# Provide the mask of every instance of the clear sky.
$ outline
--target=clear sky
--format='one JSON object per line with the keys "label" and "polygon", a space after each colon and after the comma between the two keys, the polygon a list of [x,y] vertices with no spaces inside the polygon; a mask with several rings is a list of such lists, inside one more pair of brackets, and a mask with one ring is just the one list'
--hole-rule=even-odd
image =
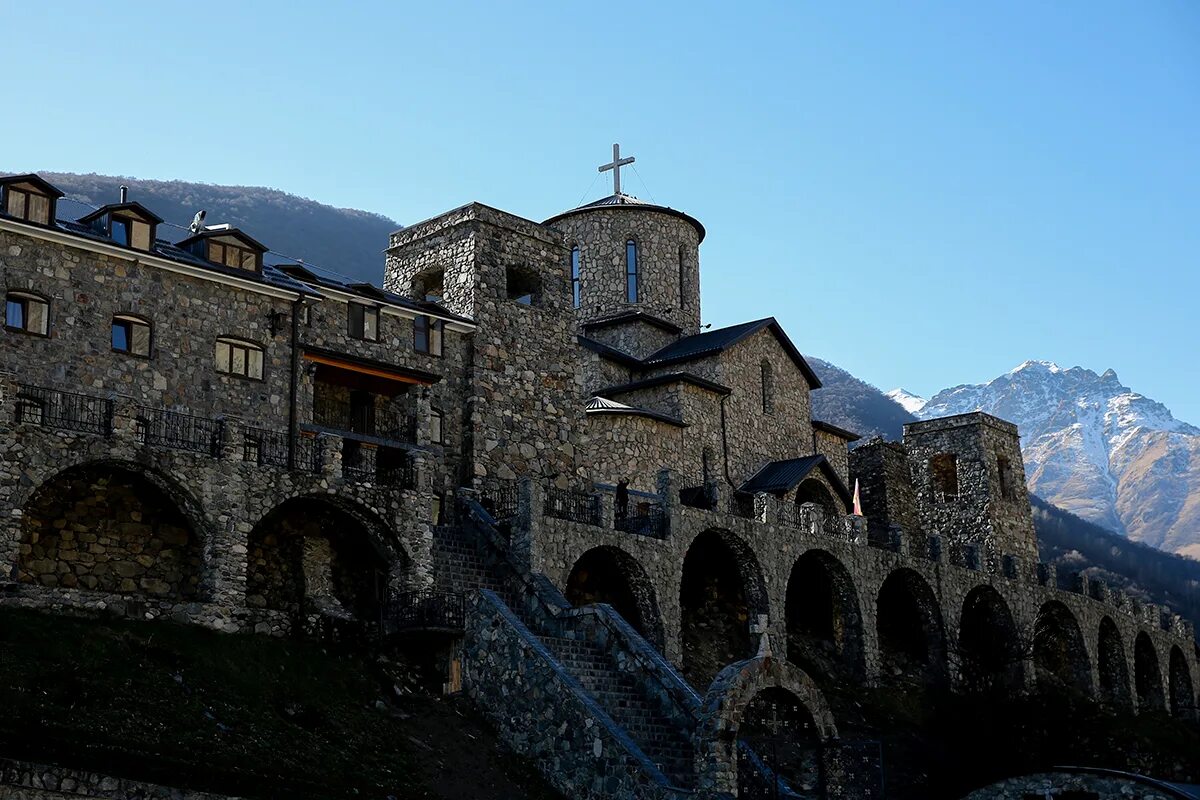
{"label": "clear sky", "polygon": [[637,161],[625,190],[698,216],[710,232],[702,250],[705,321],[721,325],[768,315],[778,316],[802,351],[831,360],[884,389],[899,385],[919,393],[995,377],[1031,357],[1116,372],[1127,385],[1169,405],[1179,417],[1200,424],[1200,2],[1156,2],[736,3],[172,3],[128,5],[0,0],[5,44],[0,169],[60,170],[270,186],[328,203],[377,211],[404,224],[476,199],[537,220],[610,192],[596,171],[617,140]]}

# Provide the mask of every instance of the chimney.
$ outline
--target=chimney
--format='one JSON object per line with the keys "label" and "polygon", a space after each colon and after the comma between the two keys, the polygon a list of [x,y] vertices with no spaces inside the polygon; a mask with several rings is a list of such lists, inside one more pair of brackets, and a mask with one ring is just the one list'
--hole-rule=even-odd
{"label": "chimney", "polygon": [[123,185],[120,188],[120,203],[123,204],[127,202],[128,194],[128,187]]}

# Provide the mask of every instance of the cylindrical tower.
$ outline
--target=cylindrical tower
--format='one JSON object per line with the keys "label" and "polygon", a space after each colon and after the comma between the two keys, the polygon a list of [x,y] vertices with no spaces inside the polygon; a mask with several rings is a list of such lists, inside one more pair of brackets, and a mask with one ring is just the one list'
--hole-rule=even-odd
{"label": "cylindrical tower", "polygon": [[563,232],[569,253],[573,295],[580,325],[639,312],[677,326],[684,335],[697,333],[700,325],[700,282],[698,249],[706,231],[694,217],[670,208],[646,203],[626,194],[617,194],[552,217],[544,223]]}

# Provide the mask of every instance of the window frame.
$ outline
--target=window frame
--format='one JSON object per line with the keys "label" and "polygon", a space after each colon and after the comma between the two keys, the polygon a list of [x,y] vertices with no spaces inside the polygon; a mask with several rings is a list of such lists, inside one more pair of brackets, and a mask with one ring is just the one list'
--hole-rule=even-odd
{"label": "window frame", "polygon": [[[144,359],[150,359],[154,351],[154,335],[152,323],[146,318],[131,314],[114,314],[110,328],[110,343],[112,352]],[[147,328],[147,345],[145,354],[137,352],[132,348],[134,326],[141,326]],[[111,331],[119,325],[126,326],[126,336],[129,347],[125,349],[118,348],[111,338]]]}
{"label": "window frame", "polygon": [[629,304],[638,304],[640,300],[640,248],[635,237],[628,237],[625,246],[625,302]]}
{"label": "window frame", "polygon": [[[258,381],[265,381],[267,370],[266,348],[261,345],[239,337],[219,336],[214,340],[213,363],[217,373],[245,380]],[[250,374],[249,366],[251,362],[249,355],[253,351],[260,353],[260,375],[256,376]],[[235,348],[246,351],[243,362],[245,371],[241,372],[233,370]],[[217,349],[223,344],[229,348],[229,354],[227,360],[227,368],[222,369],[218,362]]]}
{"label": "window frame", "polygon": [[[261,254],[251,248],[219,240],[215,237],[208,237],[205,242],[205,253],[204,258],[210,263],[224,268],[245,272],[257,273],[261,271]],[[227,251],[240,253],[238,266],[232,266],[227,263],[226,256]],[[213,257],[214,248],[221,248],[221,259],[219,260]],[[252,266],[248,268],[244,263],[247,256],[251,256]]]}
{"label": "window frame", "polygon": [[[435,357],[444,357],[444,321],[427,315],[419,315],[413,318],[413,345],[414,351]],[[420,340],[423,333],[425,346],[421,347]]]}
{"label": "window frame", "polygon": [[[5,215],[29,224],[38,225],[48,227],[53,223],[55,214],[55,198],[44,193],[9,185],[5,185],[0,209]],[[47,211],[47,218],[45,222],[36,220],[30,218],[31,197],[41,198],[46,201]],[[19,215],[12,213],[9,209],[10,199],[13,194],[20,195],[23,199],[23,213]]]}
{"label": "window frame", "polygon": [[952,452],[940,452],[930,457],[928,463],[930,486],[936,503],[948,503],[956,501],[960,495],[961,486],[957,454]]}
{"label": "window frame", "polygon": [[[442,445],[446,444],[445,415],[440,408],[434,407],[430,407],[429,424],[427,431],[429,438],[431,444]],[[436,439],[433,434],[433,424],[435,419],[437,424],[437,435]]]}
{"label": "window frame", "polygon": [[760,363],[760,382],[762,409],[763,415],[769,416],[774,414],[775,407],[774,398],[774,382],[773,367],[768,360],[764,359]]}
{"label": "window frame", "polygon": [[[380,322],[381,318],[380,307],[354,302],[349,302],[347,312],[347,331],[349,336],[362,341],[375,342],[380,341]],[[370,315],[374,317],[374,330],[373,335],[368,335],[367,320]]]}
{"label": "window frame", "polygon": [[[6,307],[4,325],[6,331],[25,334],[49,339],[51,328],[51,302],[49,297],[37,293],[23,290],[10,290],[5,293]],[[30,301],[42,304],[45,308],[43,316],[45,331],[34,330],[28,327],[29,315],[28,305]],[[22,322],[21,326],[10,325],[8,305],[15,300],[22,304]]]}
{"label": "window frame", "polygon": [[569,256],[569,266],[571,275],[572,297],[573,308],[577,309],[581,307],[581,253],[579,245],[577,244],[572,246]]}

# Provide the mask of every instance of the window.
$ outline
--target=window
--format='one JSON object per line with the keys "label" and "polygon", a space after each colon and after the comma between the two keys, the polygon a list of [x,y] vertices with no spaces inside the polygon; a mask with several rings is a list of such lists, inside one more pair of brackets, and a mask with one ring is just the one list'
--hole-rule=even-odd
{"label": "window", "polygon": [[581,304],[580,262],[580,250],[578,246],[574,246],[571,251],[570,256],[570,262],[572,289],[573,305],[574,308],[579,308]]}
{"label": "window", "polygon": [[541,298],[541,283],[537,274],[529,269],[518,267],[508,267],[506,271],[506,288],[507,298],[523,305],[533,306],[538,304]]}
{"label": "window", "polygon": [[763,414],[769,415],[773,413],[774,407],[774,394],[772,366],[768,361],[763,360],[760,367],[761,373],[761,394]]}
{"label": "window", "polygon": [[638,247],[635,241],[631,239],[626,242],[626,297],[628,303],[637,303],[639,295]]}
{"label": "window", "polygon": [[958,475],[956,454],[948,453],[942,453],[931,458],[929,463],[931,483],[936,501],[943,502],[956,498],[958,494]]}
{"label": "window", "polygon": [[252,271],[258,271],[257,253],[252,250],[229,243],[209,239],[208,244],[208,260],[213,263],[231,268]]}
{"label": "window", "polygon": [[43,194],[12,186],[6,187],[5,211],[8,215],[31,222],[45,225],[50,223],[51,199]]}
{"label": "window", "polygon": [[118,315],[113,318],[111,333],[111,344],[114,351],[145,357],[149,357],[151,344],[151,327],[145,320],[130,316]]}
{"label": "window", "polygon": [[151,246],[150,235],[150,225],[143,221],[125,217],[111,216],[109,234],[115,243],[125,246],[129,246],[140,250],[149,251]]}
{"label": "window", "polygon": [[685,289],[685,250],[681,244],[678,251],[678,271],[679,293],[679,306],[681,309],[685,307],[685,300],[686,296]]}
{"label": "window", "polygon": [[48,335],[49,305],[45,299],[35,295],[20,293],[8,293],[6,297],[6,306],[5,327],[11,330],[20,331],[43,336]]}
{"label": "window", "polygon": [[444,269],[435,269],[414,277],[412,285],[413,289],[413,296],[417,299],[421,299],[431,302],[442,303],[444,299]]}
{"label": "window", "polygon": [[262,348],[253,344],[238,340],[221,338],[216,341],[215,352],[215,365],[218,372],[260,380],[263,378],[263,372],[264,352]]}
{"label": "window", "polygon": [[429,439],[432,444],[444,444],[444,433],[443,424],[444,422],[443,413],[439,410],[435,408],[430,411],[428,430]]}
{"label": "window", "polygon": [[427,316],[419,316],[414,319],[414,349],[419,352],[427,353],[436,356],[443,356],[443,321],[435,320]]}
{"label": "window", "polygon": [[1013,482],[1012,467],[1010,460],[1003,456],[997,456],[997,462],[999,477],[1001,495],[1003,499],[1008,500],[1015,499],[1015,494]]}
{"label": "window", "polygon": [[379,309],[375,307],[369,307],[355,303],[349,303],[349,333],[352,337],[372,341],[378,341],[379,335]]}

